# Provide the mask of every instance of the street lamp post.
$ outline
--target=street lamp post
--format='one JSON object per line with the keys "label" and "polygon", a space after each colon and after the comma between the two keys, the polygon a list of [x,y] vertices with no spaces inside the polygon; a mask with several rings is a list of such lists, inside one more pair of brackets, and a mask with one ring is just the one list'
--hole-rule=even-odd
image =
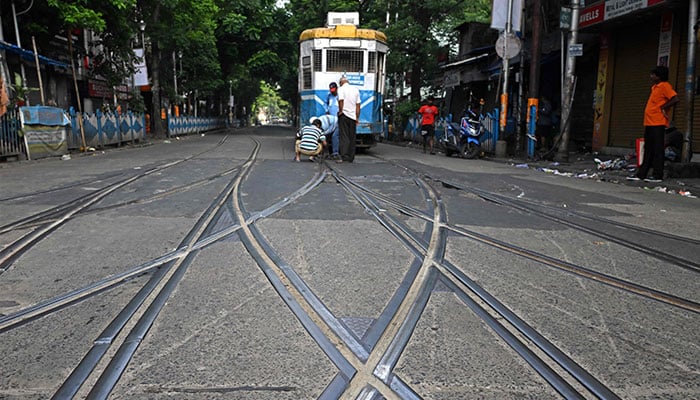
{"label": "street lamp post", "polygon": [[233,104],[232,85],[232,80],[229,80],[229,115],[228,113],[229,119],[229,124],[233,125]]}
{"label": "street lamp post", "polygon": [[144,50],[144,55],[145,53],[145,47],[146,49],[145,40],[145,33],[146,23],[142,20],[140,20],[139,23],[139,28],[141,35],[141,43]]}
{"label": "street lamp post", "polygon": [[174,51],[172,52],[173,68],[174,88],[175,96],[176,104],[177,102],[178,95],[177,74],[176,53],[175,51]]}

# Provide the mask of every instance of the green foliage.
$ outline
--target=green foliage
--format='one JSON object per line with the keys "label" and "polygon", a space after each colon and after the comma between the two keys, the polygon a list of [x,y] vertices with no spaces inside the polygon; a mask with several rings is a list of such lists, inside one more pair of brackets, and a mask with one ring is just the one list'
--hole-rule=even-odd
{"label": "green foliage", "polygon": [[290,103],[282,98],[279,94],[277,89],[263,80],[260,84],[260,94],[255,101],[252,107],[252,113],[257,116],[260,112],[268,116],[281,116],[285,117],[291,115]]}
{"label": "green foliage", "polygon": [[96,32],[103,32],[108,26],[106,19],[111,15],[109,11],[114,10],[118,12],[122,12],[136,6],[136,0],[95,0],[91,1],[83,0],[47,0],[47,5],[58,11],[60,23],[61,21],[64,28],[82,27],[90,29]]}
{"label": "green foliage", "polygon": [[[76,60],[87,54],[91,56],[91,76],[105,78],[110,86],[123,85],[131,76],[135,59],[133,47],[142,47],[139,20],[145,21],[146,57],[150,76],[156,89],[171,98],[175,96],[173,73],[177,78],[179,94],[198,90],[200,95],[215,99],[226,99],[230,87],[239,106],[251,106],[259,94],[264,102],[273,98],[271,91],[289,103],[285,107],[295,107],[297,100],[298,37],[304,29],[323,26],[329,11],[359,11],[362,27],[382,30],[387,34],[390,48],[387,69],[389,75],[412,71],[414,99],[420,95],[419,87],[430,87],[437,72],[436,54],[456,42],[454,28],[466,22],[489,22],[491,0],[289,0],[282,9],[276,6],[277,0],[46,0],[35,2],[22,21],[23,43],[35,35],[40,53],[47,53],[41,47],[51,42],[56,35],[66,36],[67,30],[77,28],[88,29],[100,34],[85,48],[78,39],[74,51]],[[398,109],[413,110],[415,103],[397,104]],[[173,55],[182,52],[182,58],[175,58],[173,66]],[[3,2],[2,13],[7,10],[7,2]],[[108,50],[100,54],[99,47]]]}
{"label": "green foliage", "polygon": [[39,90],[39,88],[29,87],[24,86],[22,78],[20,74],[16,73],[14,75],[14,84],[8,85],[11,92],[13,92],[16,102],[22,102],[22,103],[27,101],[27,97],[30,92]]}

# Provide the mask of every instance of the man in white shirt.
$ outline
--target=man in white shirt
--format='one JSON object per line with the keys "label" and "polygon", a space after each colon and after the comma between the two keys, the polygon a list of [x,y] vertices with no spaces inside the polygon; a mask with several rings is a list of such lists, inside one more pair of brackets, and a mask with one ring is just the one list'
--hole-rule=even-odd
{"label": "man in white shirt", "polygon": [[340,86],[338,90],[338,101],[339,105],[338,122],[340,133],[340,138],[339,149],[340,159],[336,162],[353,162],[355,153],[356,128],[359,123],[360,109],[360,94],[358,88],[349,84],[347,77],[343,76],[339,80]]}

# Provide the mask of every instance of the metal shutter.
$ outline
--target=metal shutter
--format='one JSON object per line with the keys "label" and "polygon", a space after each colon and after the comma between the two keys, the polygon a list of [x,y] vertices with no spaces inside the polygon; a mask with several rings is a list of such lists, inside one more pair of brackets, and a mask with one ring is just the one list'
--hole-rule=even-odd
{"label": "metal shutter", "polygon": [[612,90],[612,97],[609,139],[609,146],[616,147],[634,147],[635,138],[642,138],[644,134],[643,120],[644,110],[650,91],[651,85],[649,76],[656,63],[660,22],[658,18],[640,27],[619,29],[614,33],[616,45],[614,80]]}

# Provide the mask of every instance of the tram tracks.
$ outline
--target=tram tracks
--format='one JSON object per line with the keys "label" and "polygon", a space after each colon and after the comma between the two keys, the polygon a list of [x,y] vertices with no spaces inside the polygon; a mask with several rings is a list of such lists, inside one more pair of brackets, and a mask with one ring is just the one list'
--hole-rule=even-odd
{"label": "tram tracks", "polygon": [[[682,258],[658,249],[654,249],[608,233],[601,229],[593,228],[552,214],[556,211],[549,208],[549,212],[545,212],[538,209],[542,205],[527,204],[521,201],[516,201],[501,195],[494,194],[474,187],[470,187],[439,178],[428,176],[432,180],[440,182],[446,186],[474,194],[485,200],[502,206],[511,208],[552,221],[559,224],[599,237],[666,262],[694,272],[700,272],[700,263]],[[700,246],[700,241],[692,239],[622,223],[579,213],[567,211],[567,215],[590,220],[611,225],[628,230],[661,237],[691,245]]]}
{"label": "tram tracks", "polygon": [[[569,381],[574,381],[599,398],[616,399],[616,395],[528,325],[493,296],[466,276],[461,270],[441,257],[430,257],[431,245],[413,236],[410,240],[418,245],[419,249],[411,249],[414,253],[418,252],[424,255],[425,275],[422,280],[424,285],[421,291],[413,297],[412,311],[403,320],[403,329],[400,334],[396,334],[389,348],[384,351],[376,351],[381,360],[376,365],[374,374],[382,379],[405,398],[416,398],[415,393],[396,376],[391,373],[425,307],[431,292],[439,280],[452,289],[459,298],[476,314],[481,318],[539,374],[558,392],[566,398],[585,398]],[[399,204],[345,178],[335,176],[346,185],[346,190],[352,187],[363,192],[365,196],[355,195],[365,207],[374,209],[373,215],[397,238],[403,237],[409,230],[398,221],[387,214],[375,212],[382,209],[367,197],[375,195],[403,212],[412,208]],[[425,221],[429,223],[434,222],[439,231],[446,228],[446,221],[441,221],[442,217],[432,221],[429,216],[425,216]],[[552,364],[569,373],[570,377],[564,377],[550,366]],[[365,388],[365,398],[373,398],[373,390]],[[539,354],[544,354],[549,359],[543,360]],[[520,335],[526,336],[527,340],[521,340]]]}
{"label": "tram tracks", "polygon": [[[240,176],[246,173],[254,161],[259,151],[260,145],[258,141],[247,161],[242,166],[237,178],[229,182],[198,220],[179,246],[183,251],[154,272],[148,281],[103,331],[87,353],[54,395],[54,399],[73,398],[88,381],[95,377],[94,383],[87,393],[87,399],[106,399],[114,388],[128,364],[168,299],[201,248],[193,247],[213,229],[218,218],[225,209],[226,202],[240,183]],[[113,352],[108,360],[102,360],[108,351]]]}
{"label": "tram tracks", "polygon": [[0,235],[18,229],[30,229],[24,233],[0,250],[0,275],[9,269],[15,260],[28,249],[80,213],[84,212],[110,195],[120,189],[145,177],[162,171],[200,156],[224,144],[227,139],[226,135],[214,147],[181,159],[164,163],[119,180],[103,187],[98,190],[54,207],[0,227]]}
{"label": "tram tracks", "polygon": [[[319,398],[352,398],[375,399],[382,396],[388,399],[416,399],[421,398],[411,387],[393,372],[437,284],[441,283],[448,287],[495,331],[525,359],[565,398],[581,398],[579,385],[583,385],[598,398],[612,398],[616,396],[540,335],[524,323],[506,307],[463,274],[460,269],[444,259],[447,230],[467,237],[448,224],[439,194],[425,179],[415,178],[414,182],[426,195],[429,211],[419,210],[364,187],[337,173],[332,175],[368,212],[414,255],[415,260],[389,304],[363,340],[359,340],[331,312],[295,272],[293,267],[285,263],[254,225],[258,220],[270,215],[317,187],[327,176],[322,170],[302,188],[262,211],[250,215],[245,209],[240,192],[240,184],[251,164],[246,163],[215,202],[216,206],[200,218],[201,226],[195,227],[177,249],[131,270],[125,279],[159,268],[165,273],[138,307],[141,311],[129,318],[129,322],[116,331],[118,323],[114,321],[95,342],[87,364],[75,370],[90,372],[82,382],[96,381],[87,398],[106,398],[115,385],[170,294],[197,252],[212,243],[234,233],[238,234],[248,250],[283,299],[340,371]],[[404,223],[393,217],[384,208],[392,208],[403,214],[426,222],[426,229],[421,238]],[[236,219],[234,223],[216,232],[212,231],[216,220],[227,206]],[[102,344],[110,348],[91,369],[90,364],[102,350]],[[101,291],[109,289],[121,279],[115,276]],[[558,370],[564,368],[571,377],[561,377]],[[110,362],[104,361],[105,354],[114,353]],[[115,332],[122,337],[128,332],[123,340],[110,335]],[[523,343],[522,336],[533,342],[540,344]],[[77,380],[67,386],[74,391]],[[2,333],[4,319],[0,319],[0,333]],[[86,297],[74,297],[75,302]]]}
{"label": "tram tracks", "polygon": [[[527,258],[547,266],[560,270],[628,292],[646,298],[664,303],[671,306],[696,313],[700,313],[700,303],[604,273],[518,246],[472,230],[447,224],[445,228],[465,237],[512,254]],[[493,201],[504,206],[521,209],[518,203],[479,189],[467,187],[456,183],[425,175],[426,178],[440,183],[449,187],[465,190],[484,197],[487,201]],[[421,212],[359,185],[357,187],[370,192],[401,212],[428,221],[430,217]],[[578,229],[578,224],[548,215],[533,208],[522,208],[522,211],[547,219],[564,224],[582,232],[595,235],[594,230]],[[694,262],[661,252],[658,258],[685,269],[696,271],[693,267]],[[694,240],[673,235],[665,234],[666,238],[676,238],[684,243],[693,244]],[[402,165],[386,160],[382,161],[389,162],[420,176],[421,174]],[[624,246],[630,241],[620,240],[619,244],[636,251],[639,246]],[[639,230],[649,233],[656,232],[643,228]],[[626,229],[636,228],[623,224]],[[597,218],[600,222],[608,220]],[[615,224],[614,220],[609,223]],[[677,258],[681,261],[676,263]]]}
{"label": "tram tracks", "polygon": [[136,275],[151,271],[152,275],[149,280],[103,331],[94,342],[90,349],[53,396],[54,399],[71,398],[82,393],[88,399],[106,399],[115,386],[167,300],[200,250],[215,242],[239,231],[243,227],[272,214],[306,194],[321,183],[325,177],[325,173],[319,173],[297,190],[263,210],[248,216],[241,224],[235,223],[215,231],[218,221],[237,195],[241,180],[249,173],[259,151],[259,144],[256,140],[256,148],[234,179],[220,193],[176,250],[129,271],[57,299],[49,301],[29,312],[18,313],[0,320],[0,333],[95,295]]}

